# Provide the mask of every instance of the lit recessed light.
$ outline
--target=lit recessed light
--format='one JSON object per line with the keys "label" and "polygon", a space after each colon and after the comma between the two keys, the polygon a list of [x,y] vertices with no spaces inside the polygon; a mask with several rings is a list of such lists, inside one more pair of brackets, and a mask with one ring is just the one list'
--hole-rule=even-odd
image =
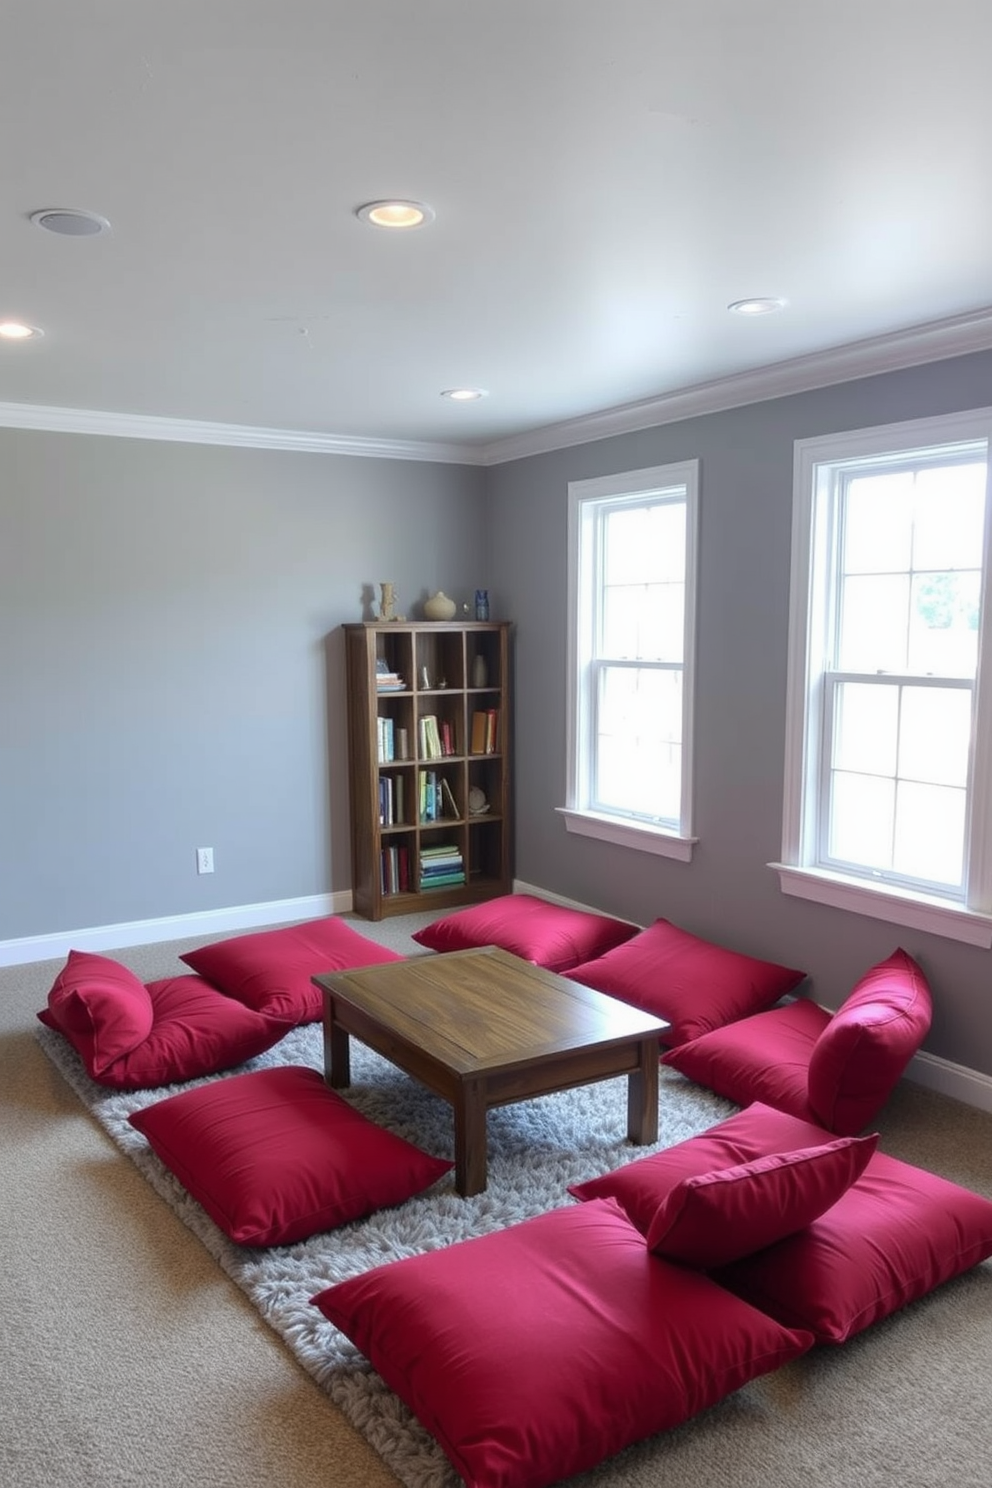
{"label": "lit recessed light", "polygon": [[428,224],[434,220],[434,210],[426,204],[409,200],[396,199],[369,202],[356,209],[356,215],[361,220],[377,227],[395,229],[408,230]]}
{"label": "lit recessed light", "polygon": [[9,320],[0,322],[0,337],[7,340],[16,341],[39,338],[44,334],[41,329],[16,321]]}
{"label": "lit recessed light", "polygon": [[450,400],[461,402],[476,401],[488,395],[486,390],[478,388],[456,388],[443,390],[441,396]]}
{"label": "lit recessed light", "polygon": [[737,300],[729,304],[727,308],[731,312],[739,315],[753,317],[771,314],[781,311],[785,306],[785,301],[780,298],[767,298],[760,297]]}
{"label": "lit recessed light", "polygon": [[75,237],[95,236],[110,231],[111,225],[107,219],[92,212],[70,208],[47,208],[33,212],[30,217],[31,222],[40,227],[59,235]]}

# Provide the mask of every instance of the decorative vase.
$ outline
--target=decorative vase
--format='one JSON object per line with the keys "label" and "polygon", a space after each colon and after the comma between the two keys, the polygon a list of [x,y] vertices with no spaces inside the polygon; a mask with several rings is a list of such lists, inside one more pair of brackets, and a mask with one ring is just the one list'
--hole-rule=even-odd
{"label": "decorative vase", "polygon": [[486,659],[482,653],[477,653],[474,658],[472,670],[472,686],[475,688],[486,688],[488,680],[488,673]]}
{"label": "decorative vase", "polygon": [[446,596],[442,590],[426,600],[424,604],[424,613],[427,619],[434,621],[444,621],[451,620],[455,615],[457,607],[455,602]]}

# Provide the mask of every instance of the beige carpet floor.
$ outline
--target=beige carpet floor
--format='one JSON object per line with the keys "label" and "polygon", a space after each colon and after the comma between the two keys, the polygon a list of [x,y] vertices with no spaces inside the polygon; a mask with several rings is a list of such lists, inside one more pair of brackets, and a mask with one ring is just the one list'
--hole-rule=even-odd
{"label": "beige carpet floor", "polygon": [[[4,1488],[175,1488],[179,1485],[395,1488],[395,1478],[292,1357],[203,1247],[91,1118],[36,1043],[33,1018],[62,961],[0,970],[0,1337],[0,1485]],[[826,1488],[987,1488],[992,1479],[992,1261],[839,1349],[824,1349],[743,1391],[650,1451],[631,1450],[595,1474],[597,1488],[790,1488],[814,1484]],[[992,1196],[992,1117],[904,1082],[879,1122],[884,1150]],[[113,952],[146,980],[184,970],[176,956],[199,940]],[[404,951],[420,918],[356,927]]]}

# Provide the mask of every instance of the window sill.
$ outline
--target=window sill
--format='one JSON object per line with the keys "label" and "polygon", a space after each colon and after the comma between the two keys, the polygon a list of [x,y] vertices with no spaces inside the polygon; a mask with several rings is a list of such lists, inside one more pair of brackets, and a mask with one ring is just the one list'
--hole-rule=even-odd
{"label": "window sill", "polygon": [[984,948],[992,947],[992,916],[933,898],[876,886],[849,879],[820,870],[774,862],[768,865],[778,873],[782,893]]}
{"label": "window sill", "polygon": [[555,808],[563,817],[569,832],[645,852],[688,862],[692,857],[693,847],[698,838],[683,837],[657,829],[573,808]]}

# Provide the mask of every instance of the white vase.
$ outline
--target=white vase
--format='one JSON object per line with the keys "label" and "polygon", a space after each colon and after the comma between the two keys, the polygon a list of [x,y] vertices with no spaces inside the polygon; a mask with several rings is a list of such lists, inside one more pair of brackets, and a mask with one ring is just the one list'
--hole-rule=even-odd
{"label": "white vase", "polygon": [[450,620],[454,617],[457,607],[455,601],[447,597],[442,590],[426,600],[424,604],[424,613],[427,619],[435,621],[445,621]]}
{"label": "white vase", "polygon": [[488,681],[488,673],[486,659],[483,654],[479,653],[474,656],[472,671],[472,686],[475,688],[486,688]]}

